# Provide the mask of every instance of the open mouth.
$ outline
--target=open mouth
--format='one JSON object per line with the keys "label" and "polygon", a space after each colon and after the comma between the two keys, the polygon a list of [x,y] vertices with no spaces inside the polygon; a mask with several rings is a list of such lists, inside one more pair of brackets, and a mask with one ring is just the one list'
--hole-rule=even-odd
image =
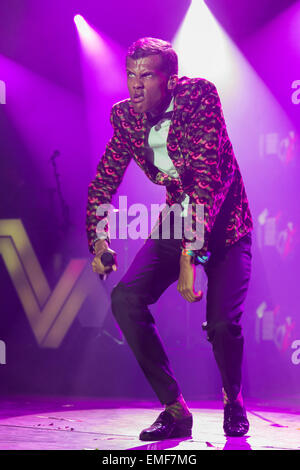
{"label": "open mouth", "polygon": [[134,96],[132,99],[132,100],[134,103],[138,103],[144,100],[144,96],[142,95],[138,95],[140,96]]}

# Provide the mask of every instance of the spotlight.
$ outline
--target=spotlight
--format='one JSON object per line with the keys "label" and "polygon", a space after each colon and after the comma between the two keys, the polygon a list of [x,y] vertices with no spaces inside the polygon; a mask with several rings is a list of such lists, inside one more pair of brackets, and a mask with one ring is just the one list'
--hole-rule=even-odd
{"label": "spotlight", "polygon": [[81,24],[82,26],[85,22],[84,18],[79,14],[76,14],[74,17],[74,21],[77,27],[80,27]]}
{"label": "spotlight", "polygon": [[81,40],[85,45],[89,52],[94,54],[98,52],[97,49],[100,42],[100,38],[95,31],[88,23],[80,14],[78,14],[74,16],[74,21]]}

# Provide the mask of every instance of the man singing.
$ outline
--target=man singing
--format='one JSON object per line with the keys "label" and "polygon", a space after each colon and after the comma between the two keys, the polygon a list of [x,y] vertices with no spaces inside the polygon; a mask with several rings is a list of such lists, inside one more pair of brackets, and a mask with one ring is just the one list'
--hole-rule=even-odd
{"label": "man singing", "polygon": [[[244,340],[240,323],[251,274],[251,234],[253,223],[241,174],[228,135],[217,90],[211,82],[200,78],[178,78],[178,58],[170,43],[155,38],[141,38],[129,48],[126,59],[127,82],[130,98],[115,104],[111,111],[111,122],[114,132],[98,165],[96,177],[89,185],[87,212],[87,231],[89,248],[94,257],[92,264],[94,273],[103,274],[116,270],[116,264],[109,268],[102,264],[101,255],[110,249],[111,240],[107,223],[104,230],[97,230],[97,225],[108,218],[96,213],[99,205],[110,203],[120,184],[129,162],[133,159],[152,182],[166,187],[166,206],[179,205],[183,211],[172,218],[170,237],[160,236],[164,217],[159,217],[155,237],[151,234],[136,255],[128,270],[112,291],[112,309],[114,316],[146,377],[164,408],[154,423],[140,433],[140,439],[144,441],[191,436],[193,419],[175,378],[148,306],[155,303],[171,284],[178,280],[177,290],[187,302],[199,302],[204,293],[194,291],[195,277],[195,266],[201,264],[207,276],[206,319],[203,327],[212,346],[223,384],[224,414],[223,428],[226,436],[242,436],[248,432],[249,426],[241,392],[241,372]],[[174,236],[175,226],[186,220],[190,209],[193,230],[184,231],[180,238]],[[202,225],[205,230],[199,231],[199,217],[197,207],[203,207]]]}

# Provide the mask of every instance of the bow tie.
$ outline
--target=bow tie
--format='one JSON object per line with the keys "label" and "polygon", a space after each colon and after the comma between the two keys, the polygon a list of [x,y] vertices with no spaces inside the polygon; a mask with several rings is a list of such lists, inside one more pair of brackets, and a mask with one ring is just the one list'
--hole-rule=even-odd
{"label": "bow tie", "polygon": [[174,111],[169,111],[160,114],[154,117],[151,117],[147,112],[147,119],[150,126],[152,127],[156,125],[161,121],[169,119],[171,119],[173,112]]}

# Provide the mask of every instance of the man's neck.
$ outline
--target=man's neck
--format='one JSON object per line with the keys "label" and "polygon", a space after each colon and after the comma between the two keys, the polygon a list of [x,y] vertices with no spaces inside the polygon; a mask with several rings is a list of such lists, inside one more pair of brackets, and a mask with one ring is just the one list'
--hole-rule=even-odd
{"label": "man's neck", "polygon": [[153,119],[154,119],[162,114],[166,111],[170,104],[172,99],[172,95],[169,95],[159,107],[152,111],[150,111],[147,113],[150,118]]}

